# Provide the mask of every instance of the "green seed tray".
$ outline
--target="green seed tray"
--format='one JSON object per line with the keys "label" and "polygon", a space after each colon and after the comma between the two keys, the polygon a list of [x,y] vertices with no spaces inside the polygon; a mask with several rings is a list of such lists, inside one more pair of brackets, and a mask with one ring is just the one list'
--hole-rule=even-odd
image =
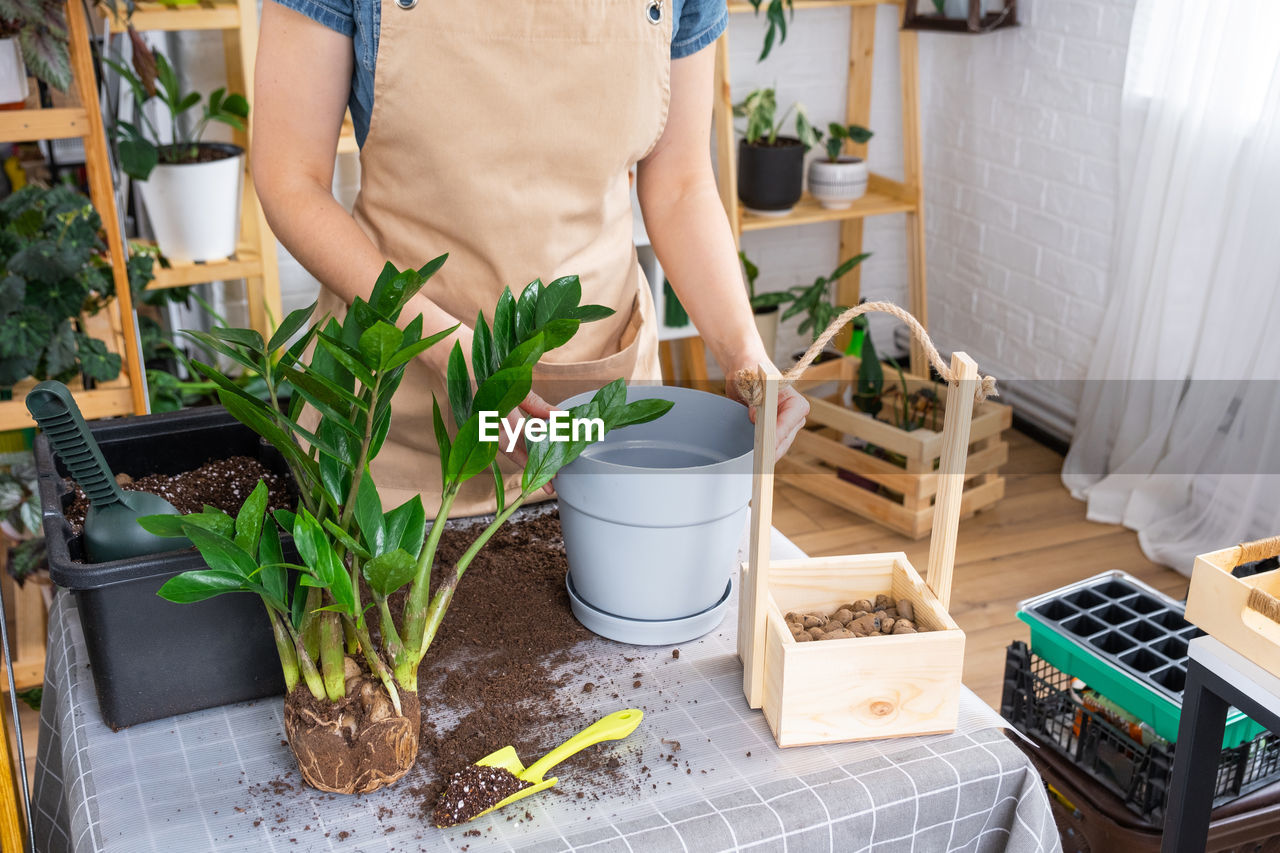
{"label": "green seed tray", "polygon": [[[1122,571],[1109,571],[1022,602],[1016,616],[1030,627],[1032,651],[1060,670],[1079,679],[1129,713],[1151,726],[1159,736],[1173,744],[1177,739],[1186,675],[1188,641],[1205,633],[1184,619],[1184,603],[1178,602]],[[1266,729],[1233,707],[1229,712],[1222,746],[1229,749],[1252,739]]]}

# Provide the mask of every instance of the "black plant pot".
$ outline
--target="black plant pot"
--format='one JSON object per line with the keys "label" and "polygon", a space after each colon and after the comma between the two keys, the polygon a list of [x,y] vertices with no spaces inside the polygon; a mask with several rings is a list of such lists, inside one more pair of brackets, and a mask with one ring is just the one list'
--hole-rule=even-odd
{"label": "black plant pot", "polygon": [[768,213],[786,213],[802,197],[805,147],[797,138],[780,136],[772,146],[763,142],[750,144],[744,139],[739,142],[738,189],[739,198],[746,207]]}
{"label": "black plant pot", "polygon": [[[54,458],[45,436],[39,436],[35,448],[51,579],[75,595],[104,722],[114,729],[182,713],[283,693],[284,684],[267,617],[259,597],[247,593],[226,595],[193,604],[173,604],[155,595],[167,580],[184,571],[206,568],[194,548],[101,563],[84,563],[83,536],[75,535],[63,512],[73,494],[63,481],[67,470]],[[277,452],[220,407],[205,407],[166,414],[109,421],[90,427],[111,469],[137,477],[155,473],[172,474],[192,470],[211,460],[243,455],[257,458],[269,469],[288,476],[287,466]],[[294,549],[285,536],[286,556]]]}

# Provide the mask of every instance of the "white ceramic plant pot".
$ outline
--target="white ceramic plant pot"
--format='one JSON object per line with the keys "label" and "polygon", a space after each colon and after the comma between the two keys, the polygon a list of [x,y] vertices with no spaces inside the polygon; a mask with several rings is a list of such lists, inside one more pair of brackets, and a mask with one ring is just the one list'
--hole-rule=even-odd
{"label": "white ceramic plant pot", "polygon": [[241,147],[222,143],[202,143],[201,147],[221,150],[231,155],[216,160],[194,163],[157,165],[147,180],[138,185],[160,250],[170,261],[184,263],[219,260],[235,254],[240,227],[244,153]]}
{"label": "white ceramic plant pot", "polygon": [[864,159],[852,157],[841,157],[835,164],[823,157],[812,161],[809,168],[809,189],[814,198],[826,209],[842,210],[850,207],[852,202],[865,194],[868,180],[868,170]]}
{"label": "white ceramic plant pot", "polygon": [[27,72],[17,37],[0,39],[0,108],[21,106],[26,100],[29,93]]}
{"label": "white ceramic plant pot", "polygon": [[779,323],[780,311],[776,305],[766,309],[761,309],[754,312],[754,319],[763,342],[767,354],[772,358],[776,346],[777,332]]}

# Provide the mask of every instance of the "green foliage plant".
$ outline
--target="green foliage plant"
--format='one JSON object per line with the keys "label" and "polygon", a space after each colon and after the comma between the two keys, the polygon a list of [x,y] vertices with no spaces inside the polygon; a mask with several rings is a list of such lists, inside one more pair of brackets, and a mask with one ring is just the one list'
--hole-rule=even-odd
{"label": "green foliage plant", "polygon": [[[113,59],[104,60],[128,85],[134,99],[136,122],[117,121],[113,127],[122,170],[134,180],[145,181],[157,165],[196,162],[199,158],[203,135],[212,121],[240,130],[244,129],[250,106],[242,94],[230,93],[220,87],[209,94],[199,119],[188,125],[181,120],[184,114],[200,105],[203,99],[199,92],[184,91],[173,67],[162,53],[153,53],[139,40],[135,40],[133,68]],[[168,116],[169,142],[163,142],[158,126],[148,114],[148,103],[157,98],[164,106]]]}
{"label": "green foliage plant", "polygon": [[[788,13],[794,19],[794,5],[793,0],[769,0],[766,10],[766,17],[767,27],[762,46],[762,50],[756,62],[761,62],[768,57],[775,43],[782,44],[787,37]],[[758,17],[763,0],[749,0],[753,8],[754,14]]]}
{"label": "green foliage plant", "polygon": [[[97,313],[116,295],[99,216],[87,197],[65,184],[49,189],[31,185],[0,201],[0,388],[10,387],[26,377],[67,381],[79,376],[96,381],[109,381],[119,375],[122,357],[108,351],[105,343],[84,333],[79,318]],[[152,259],[134,257],[127,263],[131,289],[139,293],[152,278]]]}
{"label": "green foliage plant", "polygon": [[865,144],[874,136],[873,132],[859,125],[853,124],[847,125],[834,122],[829,123],[824,145],[829,163],[838,163],[847,140],[860,145]]}
{"label": "green foliage plant", "polygon": [[[491,325],[482,312],[476,319],[469,360],[456,342],[447,361],[446,383],[453,424],[447,424],[437,399],[432,425],[441,460],[442,498],[430,528],[419,496],[386,510],[368,468],[388,435],[393,397],[411,360],[452,333],[456,326],[424,337],[421,314],[400,326],[402,309],[446,260],[443,255],[417,270],[385,266],[368,299],[356,298],[342,322],[330,317],[308,327],[315,305],[292,312],[266,342],[256,331],[226,328],[187,335],[259,375],[269,391],[265,403],[211,366],[195,361],[196,368],[219,387],[220,400],[230,413],[281,451],[298,485],[297,510],[268,513],[266,488],[261,482],[235,517],[210,508],[192,516],[149,516],[142,524],[154,533],[188,536],[205,559],[208,568],[177,575],[158,594],[173,602],[194,602],[232,591],[256,593],[266,606],[288,689],[301,684],[318,700],[337,701],[345,695],[343,655],[358,657],[384,686],[398,715],[401,691],[416,692],[419,668],[469,564],[502,524],[592,442],[531,442],[518,496],[505,502],[494,443],[480,440],[480,412],[511,413],[530,391],[534,366],[545,353],[566,344],[584,323],[608,317],[611,309],[581,303],[581,286],[576,276],[529,284],[518,298],[507,288],[497,303]],[[433,587],[436,550],[453,502],[464,482],[487,473],[494,478],[499,501],[495,518]],[[607,431],[661,417],[671,404],[654,400],[626,401],[626,387],[619,378],[570,411],[572,417],[600,417]],[[290,533],[302,562],[285,561],[281,532]],[[298,423],[304,402],[320,415],[313,431]],[[284,406],[273,392],[286,382],[295,390],[292,402]],[[407,587],[398,615],[392,611],[392,594]],[[363,600],[362,579],[371,599]]]}
{"label": "green foliage plant", "polygon": [[795,127],[796,137],[807,150],[818,144],[822,134],[812,125],[802,104],[795,103],[777,119],[777,92],[772,88],[764,88],[751,91],[741,102],[733,106],[734,117],[747,119],[742,134],[749,145],[776,145],[783,127],[794,110],[795,116]]}
{"label": "green foliage plant", "polygon": [[780,319],[785,321],[799,315],[804,315],[798,329],[800,333],[809,335],[815,341],[834,318],[847,307],[834,304],[832,286],[866,259],[871,253],[860,253],[840,263],[830,274],[816,278],[812,284],[797,286],[791,289],[793,300]]}

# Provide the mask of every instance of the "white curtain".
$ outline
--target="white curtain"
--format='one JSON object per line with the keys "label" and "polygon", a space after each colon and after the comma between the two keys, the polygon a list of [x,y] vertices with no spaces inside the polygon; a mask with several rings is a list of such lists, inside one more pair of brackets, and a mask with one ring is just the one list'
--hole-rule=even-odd
{"label": "white curtain", "polygon": [[1189,574],[1194,555],[1280,531],[1280,35],[1280,5],[1271,0],[1137,0],[1124,91],[1120,162],[1120,204],[1107,309],[1084,390],[1076,433],[1064,466],[1063,482],[1087,503],[1089,519],[1129,525],[1149,558]]}

